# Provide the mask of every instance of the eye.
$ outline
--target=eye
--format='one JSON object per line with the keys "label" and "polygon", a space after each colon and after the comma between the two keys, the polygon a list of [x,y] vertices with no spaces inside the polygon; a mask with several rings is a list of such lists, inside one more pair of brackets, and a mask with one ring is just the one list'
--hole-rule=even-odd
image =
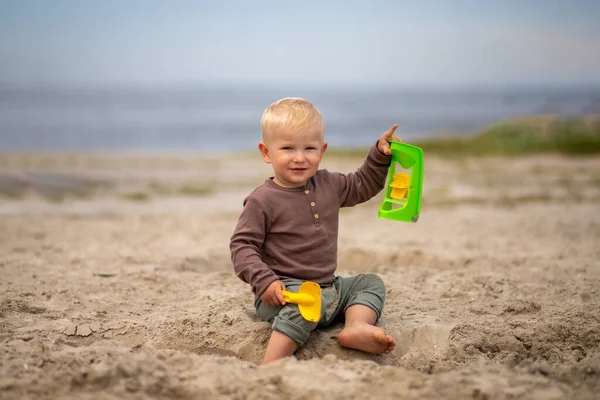
{"label": "eye", "polygon": [[305,149],[308,150],[316,150],[316,148],[312,146],[309,146]]}
{"label": "eye", "polygon": [[292,150],[292,147],[290,146],[286,146],[282,147],[282,150],[286,150],[287,151]]}

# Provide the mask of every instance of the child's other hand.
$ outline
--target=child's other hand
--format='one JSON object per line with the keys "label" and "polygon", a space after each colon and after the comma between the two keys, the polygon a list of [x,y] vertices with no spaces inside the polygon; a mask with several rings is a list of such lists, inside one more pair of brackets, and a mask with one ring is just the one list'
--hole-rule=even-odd
{"label": "child's other hand", "polygon": [[263,293],[260,297],[261,299],[266,305],[271,306],[286,305],[283,297],[282,290],[286,289],[285,285],[279,280],[276,281],[272,282],[269,286]]}
{"label": "child's other hand", "polygon": [[379,140],[378,145],[378,150],[383,154],[387,155],[391,155],[390,144],[390,140],[399,142],[403,141],[395,134],[395,132],[398,126],[396,123],[390,129],[382,134]]}

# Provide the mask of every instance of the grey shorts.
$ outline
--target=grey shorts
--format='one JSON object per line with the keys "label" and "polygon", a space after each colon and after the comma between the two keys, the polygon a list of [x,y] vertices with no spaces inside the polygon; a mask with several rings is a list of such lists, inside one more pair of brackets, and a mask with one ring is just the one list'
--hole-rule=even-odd
{"label": "grey shorts", "polygon": [[[378,275],[368,273],[350,277],[336,277],[332,285],[322,289],[322,303],[321,320],[317,323],[307,321],[302,317],[296,304],[289,303],[283,306],[266,306],[259,297],[254,298],[257,315],[261,320],[272,323],[272,329],[280,332],[293,339],[300,347],[305,345],[312,331],[319,327],[325,327],[338,320],[343,320],[346,309],[353,305],[359,304],[369,307],[375,311],[379,320],[383,309],[386,293],[385,284]],[[303,281],[291,279],[282,280],[288,291],[297,292]]]}

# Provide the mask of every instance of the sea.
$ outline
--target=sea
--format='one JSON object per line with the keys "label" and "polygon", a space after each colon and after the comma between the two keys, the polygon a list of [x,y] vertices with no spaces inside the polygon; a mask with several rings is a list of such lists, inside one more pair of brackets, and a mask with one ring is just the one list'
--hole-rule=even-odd
{"label": "sea", "polygon": [[399,88],[365,87],[358,88],[227,86],[210,85],[112,86],[0,86],[0,151],[147,150],[188,150],[204,152],[225,152],[255,149],[260,137],[260,118],[265,107],[279,98],[291,96],[308,98],[320,109],[325,119],[325,134],[330,148],[352,148],[368,146],[384,131],[396,122],[399,126],[397,133],[406,141],[448,135],[469,135],[493,123],[509,118],[539,114],[581,115],[600,112],[600,87],[532,86],[502,87],[403,87]]}

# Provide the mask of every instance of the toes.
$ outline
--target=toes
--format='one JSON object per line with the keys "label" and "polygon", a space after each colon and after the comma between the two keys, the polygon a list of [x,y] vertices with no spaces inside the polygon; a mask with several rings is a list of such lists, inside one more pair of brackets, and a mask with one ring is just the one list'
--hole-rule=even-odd
{"label": "toes", "polygon": [[390,353],[395,347],[396,344],[394,339],[390,335],[386,336],[387,347],[385,351],[386,353]]}

